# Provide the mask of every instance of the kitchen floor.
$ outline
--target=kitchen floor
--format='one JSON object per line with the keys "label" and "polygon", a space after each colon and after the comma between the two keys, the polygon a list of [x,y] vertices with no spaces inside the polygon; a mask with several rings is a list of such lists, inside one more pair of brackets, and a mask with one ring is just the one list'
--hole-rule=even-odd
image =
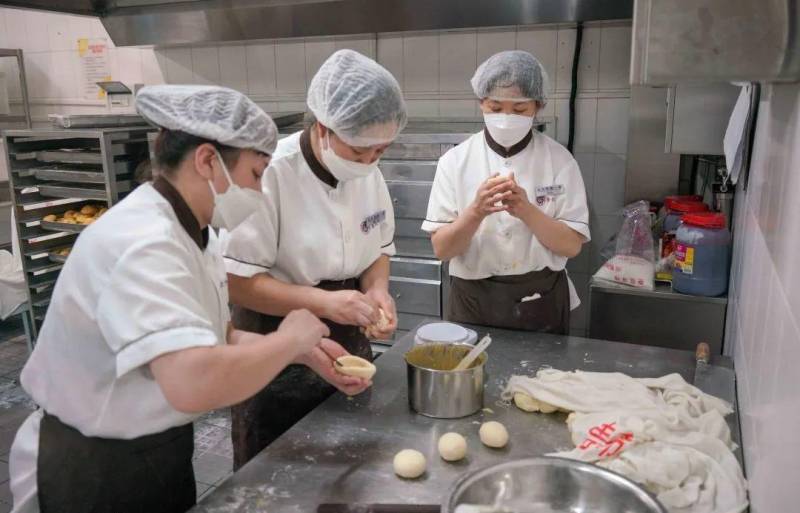
{"label": "kitchen floor", "polygon": [[[27,350],[21,322],[17,318],[0,322],[0,513],[11,512],[12,498],[9,485],[8,454],[16,432],[20,425],[36,407],[19,384],[19,375],[27,357]],[[232,473],[232,450],[230,436],[231,422],[229,409],[207,413],[195,422],[195,449],[193,459],[198,499],[212,491]]]}

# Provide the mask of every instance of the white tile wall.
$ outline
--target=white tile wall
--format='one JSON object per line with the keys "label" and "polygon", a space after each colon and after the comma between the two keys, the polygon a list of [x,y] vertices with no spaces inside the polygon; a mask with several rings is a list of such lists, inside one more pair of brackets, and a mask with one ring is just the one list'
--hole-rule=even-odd
{"label": "white tile wall", "polygon": [[469,81],[476,69],[476,54],[477,34],[474,30],[467,32],[443,33],[439,35],[439,90],[445,92],[469,92],[471,88]]}
{"label": "white tile wall", "polygon": [[377,40],[377,60],[389,71],[390,71],[402,86],[404,77],[403,68],[404,54],[403,45],[404,39],[402,35],[392,35],[388,34],[384,35],[379,34]]}
{"label": "white tile wall", "polygon": [[800,375],[797,371],[800,360],[800,304],[796,301],[800,278],[794,265],[798,248],[795,240],[800,226],[800,202],[796,201],[800,188],[797,170],[800,165],[800,85],[767,85],[762,96],[748,191],[737,189],[735,221],[736,242],[734,247],[725,351],[734,357],[737,376],[737,387],[742,424],[743,447],[750,489],[751,512],[758,513],[795,510],[797,477],[800,473],[800,442],[795,435],[800,428]]}
{"label": "white tile wall", "polygon": [[221,81],[221,73],[219,55],[219,49],[216,46],[212,47],[204,47],[192,48],[191,51],[193,78],[194,83],[208,85],[219,85]]}
{"label": "white tile wall", "polygon": [[167,81],[171,84],[189,84],[193,83],[195,78],[192,66],[192,48],[172,48],[163,50],[163,55],[166,61]]}
{"label": "white tile wall", "polygon": [[264,95],[273,93],[277,90],[276,81],[275,50],[275,45],[271,43],[256,43],[245,45],[246,57],[247,83],[247,92],[252,95]]}
{"label": "white tile wall", "polygon": [[[496,29],[479,29],[477,32],[477,47],[476,45],[477,54],[476,63],[480,64],[493,55],[502,51],[519,48],[517,41],[517,30],[514,28],[500,28]],[[528,45],[529,41],[523,41]]]}
{"label": "white tile wall", "polygon": [[422,92],[439,91],[439,35],[435,34],[429,34],[408,36],[404,37],[403,46],[403,87],[405,92]]}
{"label": "white tile wall", "polygon": [[248,92],[247,79],[247,73],[248,71],[245,48],[242,44],[232,46],[220,46],[219,51],[220,84],[227,87],[246,93]]}
{"label": "white tile wall", "polygon": [[[334,40],[335,46],[335,50],[350,49],[374,59],[376,55],[376,41],[374,36],[368,35],[370,36],[366,36],[351,38],[338,38]],[[312,76],[309,76],[308,78],[309,82]]]}
{"label": "white tile wall", "polygon": [[325,39],[306,41],[305,46],[305,74],[309,83],[319,68],[326,59],[337,50],[336,42]]}
{"label": "white tile wall", "polygon": [[306,92],[306,74],[305,43],[301,41],[294,41],[288,42],[278,41],[275,46],[277,89],[279,92],[294,93],[302,93]]}
{"label": "white tile wall", "polygon": [[597,148],[598,152],[621,154],[627,154],[627,142],[629,111],[629,98],[602,98],[598,100],[597,111]]}
{"label": "white tile wall", "polygon": [[599,79],[598,88],[603,89],[624,89],[629,87],[629,75],[631,44],[631,27],[605,27],[602,31],[600,44],[602,49],[600,53],[599,72]]}
{"label": "white tile wall", "polygon": [[551,79],[556,75],[557,46],[560,52],[560,46],[558,46],[558,30],[552,27],[520,27],[517,31],[516,44],[517,49],[526,51],[531,53],[541,62]]}

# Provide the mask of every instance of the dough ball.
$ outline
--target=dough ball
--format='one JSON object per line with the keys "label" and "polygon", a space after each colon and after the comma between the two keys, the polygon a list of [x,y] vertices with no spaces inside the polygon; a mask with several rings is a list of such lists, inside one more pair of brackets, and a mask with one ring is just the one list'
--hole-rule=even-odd
{"label": "dough ball", "polygon": [[80,213],[86,216],[93,216],[98,212],[98,208],[96,206],[92,205],[86,205],[81,208]]}
{"label": "dough ball", "polygon": [[50,222],[56,222],[58,218],[57,217],[55,214],[51,214],[43,217],[43,221]]}
{"label": "dough ball", "polygon": [[489,447],[496,448],[502,448],[507,444],[509,437],[508,431],[504,425],[496,421],[489,421],[481,425],[479,432],[480,438],[483,444]]}
{"label": "dough ball", "polygon": [[438,442],[438,450],[441,457],[447,461],[457,461],[462,459],[465,457],[467,450],[467,443],[465,438],[459,434],[452,431],[441,436]]}
{"label": "dough ball", "polygon": [[520,409],[527,412],[535,412],[540,411],[540,406],[538,401],[532,397],[524,393],[514,393],[513,400],[516,406]]}
{"label": "dough ball", "polygon": [[371,379],[376,372],[376,368],[371,362],[359,357],[351,355],[348,355],[337,358],[338,365],[334,366],[337,371],[342,374],[367,379]]}
{"label": "dough ball", "polygon": [[411,449],[403,449],[395,455],[393,463],[395,472],[398,476],[409,479],[414,479],[419,477],[426,472],[426,460],[424,456],[421,452]]}
{"label": "dough ball", "polygon": [[558,408],[548,403],[541,401],[539,401],[539,407],[541,412],[544,413],[549,414],[547,413],[552,413],[558,410]]}
{"label": "dough ball", "polygon": [[64,211],[63,217],[66,218],[74,218],[77,213],[77,212],[73,210],[69,210],[65,212]]}

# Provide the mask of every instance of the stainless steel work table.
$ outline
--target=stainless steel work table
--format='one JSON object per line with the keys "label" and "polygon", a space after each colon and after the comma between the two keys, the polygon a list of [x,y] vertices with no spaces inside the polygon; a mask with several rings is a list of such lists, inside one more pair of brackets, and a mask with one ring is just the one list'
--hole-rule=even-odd
{"label": "stainless steel work table", "polygon": [[[572,448],[562,413],[553,414],[525,413],[500,401],[501,388],[512,374],[532,374],[544,365],[565,370],[578,369],[607,372],[621,372],[636,377],[656,377],[677,372],[691,383],[696,363],[692,352],[571,337],[493,329],[488,361],[484,411],[466,418],[449,420],[427,418],[410,411],[407,400],[406,369],[403,355],[413,343],[413,332],[399,341],[376,361],[377,371],[371,391],[352,399],[338,393],[311,413],[221,485],[191,511],[198,512],[313,512],[323,503],[439,504],[445,498],[451,485],[462,473],[510,459],[545,454],[556,450]],[[402,480],[394,475],[392,463],[395,452],[405,448],[414,448],[425,454],[428,461],[427,473],[418,480]],[[446,463],[438,457],[437,438],[449,431],[456,431],[468,438],[468,457],[460,463]],[[510,444],[500,451],[483,447],[478,438],[478,425],[485,420],[497,420],[505,424],[510,434]],[[734,403],[734,383],[722,390],[705,390]],[[734,440],[739,443],[738,417],[738,412],[728,418]],[[730,359],[718,357],[711,363],[731,367]]]}

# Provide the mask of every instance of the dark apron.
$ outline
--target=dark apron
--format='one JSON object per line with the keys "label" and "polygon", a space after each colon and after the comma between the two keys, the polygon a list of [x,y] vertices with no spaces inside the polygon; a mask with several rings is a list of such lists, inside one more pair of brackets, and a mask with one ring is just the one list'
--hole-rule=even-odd
{"label": "dark apron", "polygon": [[192,461],[194,446],[192,423],[130,440],[87,437],[74,428],[62,423],[57,417],[44,413],[40,426],[37,471],[38,499],[41,513],[184,513],[196,503],[196,489]]}
{"label": "dark apron", "polygon": [[[451,276],[451,289],[446,311],[446,319],[453,322],[474,324],[500,328],[559,334],[568,334],[570,320],[570,297],[568,279],[565,271],[556,272],[546,268],[545,269],[521,275],[495,276],[478,280],[467,280]],[[522,298],[536,294],[540,294],[542,298],[522,302]]]}
{"label": "dark apron", "polygon": [[[234,454],[234,470],[237,470],[334,393],[336,389],[304,365],[290,365],[283,371],[266,387],[252,398],[232,407],[232,438]],[[356,326],[347,326],[323,320],[329,326],[331,333],[330,338],[343,346],[348,352],[371,361],[373,356],[369,340]],[[264,334],[276,331],[283,318],[261,314],[235,305],[232,316],[233,324],[237,329]],[[358,289],[358,279],[334,282],[322,282],[316,287],[331,291]]]}

